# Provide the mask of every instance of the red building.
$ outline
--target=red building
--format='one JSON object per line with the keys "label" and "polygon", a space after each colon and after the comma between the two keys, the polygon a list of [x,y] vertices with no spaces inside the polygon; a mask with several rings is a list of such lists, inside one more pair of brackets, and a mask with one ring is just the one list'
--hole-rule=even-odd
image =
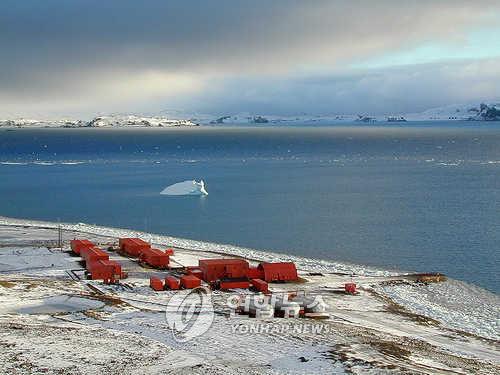
{"label": "red building", "polygon": [[139,238],[119,238],[119,244],[120,250],[130,256],[134,257],[138,257],[143,250],[151,249],[151,245],[147,242]]}
{"label": "red building", "polygon": [[164,285],[163,280],[157,277],[150,277],[150,286],[153,290],[158,291],[163,291],[164,289]]}
{"label": "red building", "polygon": [[248,274],[248,278],[251,279],[262,279],[264,278],[264,274],[262,269],[258,267],[249,267]]}
{"label": "red building", "polygon": [[87,270],[89,275],[92,280],[102,280],[106,283],[113,283],[120,279],[126,278],[126,274],[122,270],[121,266],[118,262],[114,261],[106,260],[96,260],[98,261],[89,262],[87,265]]}
{"label": "red building", "polygon": [[269,292],[268,285],[269,284],[265,281],[260,279],[252,279],[251,281],[251,285],[252,285],[254,289],[265,294]]}
{"label": "red building", "polygon": [[248,273],[249,265],[247,261],[242,259],[205,259],[203,260],[199,260],[199,267],[202,272],[202,277],[204,281],[209,282],[227,278],[228,279],[248,278]]}
{"label": "red building", "polygon": [[178,279],[176,277],[168,275],[168,276],[165,277],[165,286],[170,289],[173,290],[178,290],[180,287],[180,283]]}
{"label": "red building", "polygon": [[201,280],[198,278],[192,275],[183,275],[180,280],[180,284],[183,288],[187,289],[191,289],[199,287],[201,284]]}
{"label": "red building", "polygon": [[167,268],[169,265],[169,256],[165,253],[158,249],[153,249],[151,248],[149,249],[142,250],[139,256],[139,260],[155,268]]}
{"label": "red building", "polygon": [[262,271],[263,276],[263,280],[267,282],[280,281],[298,281],[298,276],[296,267],[293,262],[288,262],[268,263],[264,262],[259,264],[258,268]]}
{"label": "red building", "polygon": [[357,294],[356,285],[357,284],[350,282],[352,283],[345,283],[344,288],[345,288],[345,292],[349,294]]}
{"label": "red building", "polygon": [[80,253],[80,254],[82,258],[86,263],[90,263],[99,260],[109,260],[109,256],[106,252],[102,250],[97,247],[93,247],[91,248],[83,248]]}
{"label": "red building", "polygon": [[226,279],[220,280],[219,287],[221,290],[236,289],[248,289],[250,285],[250,282],[246,278],[244,279]]}
{"label": "red building", "polygon": [[86,239],[75,239],[70,241],[70,245],[72,250],[75,254],[80,255],[81,250],[85,248],[91,248],[96,246],[95,244],[90,241]]}

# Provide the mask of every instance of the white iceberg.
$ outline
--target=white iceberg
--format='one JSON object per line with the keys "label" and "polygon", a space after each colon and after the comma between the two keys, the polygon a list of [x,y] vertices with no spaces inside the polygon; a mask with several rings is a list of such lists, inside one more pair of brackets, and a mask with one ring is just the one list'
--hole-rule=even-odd
{"label": "white iceberg", "polygon": [[208,192],[206,191],[204,181],[200,179],[200,183],[194,180],[189,180],[181,182],[169,186],[160,192],[160,194],[165,195],[171,195],[175,196],[182,195],[208,195]]}

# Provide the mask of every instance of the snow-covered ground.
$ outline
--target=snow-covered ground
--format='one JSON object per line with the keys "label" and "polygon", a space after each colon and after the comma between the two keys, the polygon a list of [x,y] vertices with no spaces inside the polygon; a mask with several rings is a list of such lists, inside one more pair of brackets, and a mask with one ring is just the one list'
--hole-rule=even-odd
{"label": "snow-covered ground", "polygon": [[437,320],[447,327],[465,331],[495,340],[500,340],[500,297],[495,294],[481,288],[456,280],[451,281],[423,286],[411,284],[403,284],[377,287],[376,289],[389,297],[395,302],[405,307],[414,313],[427,316]]}
{"label": "snow-covered ground", "polygon": [[[0,364],[3,373],[110,373],[253,374],[372,373],[494,374],[500,372],[498,296],[453,280],[438,284],[418,285],[405,275],[361,266],[315,260],[127,230],[79,224],[62,224],[64,245],[63,250],[56,247],[58,223],[0,218]],[[206,333],[188,342],[176,341],[165,317],[164,308],[175,292],[155,292],[149,288],[149,276],[166,274],[140,265],[111,251],[110,258],[120,261],[129,275],[122,286],[107,286],[98,281],[80,280],[70,277],[70,270],[81,276],[80,258],[69,255],[68,240],[77,237],[91,239],[104,248],[122,236],[139,236],[159,247],[173,246],[175,251],[172,261],[180,265],[196,265],[198,259],[219,256],[241,256],[252,260],[291,260],[297,262],[300,276],[307,281],[297,284],[270,284],[273,293],[298,291],[313,295],[321,295],[328,306],[329,319],[320,321],[305,319],[276,319],[267,320],[227,315],[226,298],[241,292],[213,292],[211,296],[215,312],[214,322]],[[328,328],[319,332],[273,331],[250,333],[237,328],[259,323],[273,327],[287,325],[293,328],[316,323]],[[339,294],[337,289],[352,279],[359,286],[360,294],[355,296]]]}

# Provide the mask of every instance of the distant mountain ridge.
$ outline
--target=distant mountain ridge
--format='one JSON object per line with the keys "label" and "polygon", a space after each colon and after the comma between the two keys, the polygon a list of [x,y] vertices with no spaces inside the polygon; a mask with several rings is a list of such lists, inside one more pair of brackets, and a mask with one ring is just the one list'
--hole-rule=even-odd
{"label": "distant mountain ridge", "polygon": [[199,125],[187,119],[172,119],[165,117],[151,117],[131,115],[112,115],[108,116],[98,116],[89,121],[61,119],[53,120],[48,120],[18,119],[0,120],[0,127],[46,127],[77,128],[84,128],[89,127],[93,128],[138,127],[167,127],[190,126],[195,126]]}
{"label": "distant mountain ridge", "polygon": [[278,125],[311,124],[350,123],[354,122],[365,123],[396,122],[401,123],[409,121],[500,121],[500,101],[476,104],[458,104],[430,109],[422,112],[405,114],[395,113],[384,115],[373,115],[363,112],[355,114],[314,115],[310,114],[283,116],[245,113],[213,115],[183,112],[179,111],[162,111],[165,115],[159,116],[119,115],[97,116],[89,121],[65,119],[48,120],[14,119],[0,120],[0,127],[29,127],[96,128],[156,127],[167,127],[196,126],[200,124],[212,125],[225,124],[274,124]]}
{"label": "distant mountain ridge", "polygon": [[488,102],[490,103],[450,105],[444,107],[434,108],[421,112],[404,114],[404,113],[380,115],[373,115],[363,112],[356,114],[313,115],[306,114],[293,116],[259,115],[252,115],[248,113],[243,113],[231,115],[227,114],[214,118],[201,120],[202,123],[219,124],[265,124],[269,123],[274,124],[309,124],[352,122],[368,123],[383,122],[431,121],[444,121],[448,120],[471,121],[500,121],[500,102]]}
{"label": "distant mountain ridge", "polygon": [[418,121],[419,120],[455,120],[478,121],[500,121],[500,102],[495,103],[481,103],[478,105],[471,104],[451,105],[448,106],[430,109],[420,113],[407,115],[408,118],[413,118]]}

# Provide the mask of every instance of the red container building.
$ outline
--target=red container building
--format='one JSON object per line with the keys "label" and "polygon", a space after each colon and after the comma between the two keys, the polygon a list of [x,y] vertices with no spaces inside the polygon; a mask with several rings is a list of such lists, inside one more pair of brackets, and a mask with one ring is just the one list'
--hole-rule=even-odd
{"label": "red container building", "polygon": [[236,279],[239,278],[246,278],[248,274],[249,265],[247,261],[242,259],[206,259],[202,260],[199,260],[199,267],[202,272],[203,281],[210,282],[226,278]]}
{"label": "red container building", "polygon": [[200,279],[203,279],[203,272],[200,270],[193,270],[187,274],[190,274]]}
{"label": "red container building", "polygon": [[95,248],[95,246],[93,247],[81,247],[80,250],[80,256],[84,261],[86,255],[91,249]]}
{"label": "red container building", "polygon": [[223,290],[234,289],[239,289],[237,288],[244,289],[248,289],[250,285],[250,282],[246,278],[244,279],[226,279],[220,280],[219,287],[219,288]]}
{"label": "red container building", "polygon": [[116,279],[121,279],[125,278],[125,274],[122,270],[121,264],[116,261],[110,260],[100,260],[99,262],[103,265],[107,267],[111,267],[113,274]]}
{"label": "red container building", "polygon": [[103,281],[114,279],[114,272],[113,267],[106,266],[100,262],[103,262],[101,261],[94,261],[96,262],[89,263],[87,267],[88,275],[92,280],[105,280]]}
{"label": "red container building", "polygon": [[355,294],[357,293],[356,288],[356,284],[354,283],[345,283],[344,288],[345,288],[345,292],[349,294]]}
{"label": "red container building", "polygon": [[254,289],[258,291],[266,294],[269,293],[268,284],[268,283],[263,280],[259,279],[253,279],[252,278],[251,283]]}
{"label": "red container building", "polygon": [[125,278],[126,274],[122,271],[121,266],[118,262],[114,261],[106,260],[98,260],[93,262],[88,263],[87,268],[88,271],[92,280],[102,280],[107,283],[111,282],[115,282],[117,280]]}
{"label": "red container building", "polygon": [[267,282],[280,281],[294,281],[298,280],[298,276],[295,264],[292,262],[288,262],[268,263],[264,262],[259,264],[258,268],[262,271],[263,275],[263,279]]}
{"label": "red container building", "polygon": [[153,267],[158,268],[167,268],[169,265],[169,256],[165,253],[158,249],[153,249],[152,248],[148,249],[142,250],[139,256],[139,260]]}
{"label": "red container building", "polygon": [[180,284],[182,287],[186,289],[190,289],[198,287],[201,285],[201,280],[198,278],[192,275],[182,275],[180,279]]}
{"label": "red container building", "polygon": [[81,250],[85,248],[91,248],[96,246],[95,244],[90,241],[86,239],[75,239],[70,241],[71,248],[74,253],[78,255],[80,255]]}
{"label": "red container building", "polygon": [[92,247],[94,248],[83,248],[80,253],[82,258],[86,263],[90,263],[99,260],[109,260],[109,256],[106,252],[96,247]]}
{"label": "red container building", "polygon": [[120,250],[130,256],[134,257],[138,257],[143,250],[151,249],[151,245],[145,241],[139,238],[119,238],[119,244]]}
{"label": "red container building", "polygon": [[163,291],[164,289],[164,287],[163,280],[157,277],[150,277],[150,286],[153,290],[158,291]]}
{"label": "red container building", "polygon": [[258,267],[249,267],[248,274],[248,278],[251,279],[262,279],[264,278],[264,274],[262,269]]}
{"label": "red container building", "polygon": [[173,276],[169,276],[171,275],[165,277],[165,286],[168,288],[172,290],[177,290],[180,288],[180,284],[178,279]]}

